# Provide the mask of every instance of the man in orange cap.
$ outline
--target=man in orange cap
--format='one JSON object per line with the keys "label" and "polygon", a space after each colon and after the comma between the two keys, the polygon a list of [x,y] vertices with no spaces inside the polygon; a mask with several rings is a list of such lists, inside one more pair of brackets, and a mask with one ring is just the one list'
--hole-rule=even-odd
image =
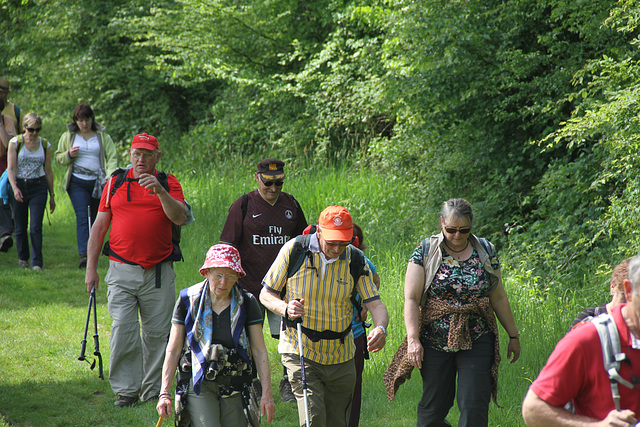
{"label": "man in orange cap", "polygon": [[[264,278],[260,299],[268,309],[283,316],[286,328],[280,335],[279,349],[297,400],[300,424],[304,425],[307,417],[305,406],[309,407],[309,420],[311,426],[347,427],[356,376],[354,360],[355,346],[351,327],[353,307],[350,297],[354,287],[362,298],[363,304],[371,313],[375,326],[368,335],[367,349],[371,352],[377,352],[385,346],[388,314],[375,286],[369,266],[365,263],[363,272],[355,283],[350,268],[352,256],[358,249],[351,245],[353,238],[353,224],[349,212],[342,206],[330,206],[320,214],[317,232],[310,236],[301,267],[289,277],[288,266],[296,241],[290,241],[284,245]],[[303,361],[306,379],[303,385],[296,320],[301,319]],[[308,403],[304,400],[303,386],[307,389]]]}
{"label": "man in orange cap", "polygon": [[115,407],[133,406],[138,400],[149,401],[157,399],[160,391],[162,366],[175,296],[172,231],[173,224],[184,225],[188,214],[180,182],[171,174],[161,181],[156,167],[161,155],[157,139],[153,136],[143,133],[134,137],[129,152],[132,167],[123,172],[124,178],[117,187],[117,176],[112,176],[105,186],[88,243],[88,256],[85,280],[89,292],[100,285],[97,264],[105,234],[109,231],[109,268],[106,277],[109,313],[113,320],[110,344],[111,352],[109,380],[116,397]]}

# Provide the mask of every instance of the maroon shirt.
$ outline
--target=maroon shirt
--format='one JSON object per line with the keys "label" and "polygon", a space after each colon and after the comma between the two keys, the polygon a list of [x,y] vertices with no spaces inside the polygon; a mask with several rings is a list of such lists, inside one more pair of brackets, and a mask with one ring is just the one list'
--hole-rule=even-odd
{"label": "maroon shirt", "polygon": [[307,224],[303,211],[297,201],[289,194],[281,192],[277,201],[273,206],[264,200],[257,190],[248,193],[247,211],[243,220],[242,203],[243,196],[236,200],[231,206],[219,241],[231,244],[239,250],[242,261],[242,267],[248,275],[238,280],[241,286],[258,298],[262,287],[261,283],[263,278],[275,259],[282,245],[292,238],[302,233]]}

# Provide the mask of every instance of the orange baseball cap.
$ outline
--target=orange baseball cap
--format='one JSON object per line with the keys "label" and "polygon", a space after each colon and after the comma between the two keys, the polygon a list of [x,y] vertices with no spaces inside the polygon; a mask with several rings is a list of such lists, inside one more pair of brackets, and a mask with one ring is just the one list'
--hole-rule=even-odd
{"label": "orange baseball cap", "polygon": [[347,209],[341,206],[329,206],[322,211],[319,218],[318,225],[322,231],[322,235],[325,240],[332,241],[351,241],[353,237],[353,225],[351,216]]}

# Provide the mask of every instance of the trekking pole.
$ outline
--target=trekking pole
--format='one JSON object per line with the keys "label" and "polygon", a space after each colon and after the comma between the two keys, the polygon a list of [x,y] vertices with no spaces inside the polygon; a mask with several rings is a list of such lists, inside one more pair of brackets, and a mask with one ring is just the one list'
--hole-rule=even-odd
{"label": "trekking pole", "polygon": [[301,369],[301,376],[303,387],[304,406],[305,414],[306,427],[310,426],[308,403],[307,385],[305,372],[304,359],[302,347],[302,331],[301,329],[302,317],[298,317],[295,321],[297,325],[298,345],[300,361]]}
{"label": "trekking pole", "polygon": [[159,419],[156,425],[156,427],[161,427],[163,423],[164,419],[163,417],[159,417]]}
{"label": "trekking pole", "polygon": [[[104,380],[103,369],[103,362],[101,354],[99,350],[99,341],[97,321],[97,314],[96,303],[95,288],[92,288],[91,293],[90,301],[93,300],[94,324],[94,356],[97,356],[98,360],[99,370],[99,378]],[[95,359],[94,364],[95,366]],[[86,342],[86,336],[85,339]]]}
{"label": "trekking pole", "polygon": [[87,336],[90,318],[92,306],[93,298],[93,292],[90,297],[85,327],[83,340],[81,342],[81,352],[78,360],[85,361],[90,365],[90,369],[93,370],[95,367],[95,359],[93,363],[86,359],[85,353],[87,340]]}

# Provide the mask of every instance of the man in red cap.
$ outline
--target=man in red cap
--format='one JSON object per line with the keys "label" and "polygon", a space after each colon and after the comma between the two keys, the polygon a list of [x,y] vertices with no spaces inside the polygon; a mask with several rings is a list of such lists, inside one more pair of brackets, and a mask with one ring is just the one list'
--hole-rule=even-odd
{"label": "man in red cap", "polygon": [[[298,202],[292,195],[282,192],[285,178],[284,162],[274,158],[267,158],[258,162],[255,177],[258,188],[238,198],[231,206],[219,241],[235,246],[240,252],[246,276],[239,279],[240,286],[254,295],[258,300],[262,286],[262,280],[284,243],[301,234],[307,225],[304,213]],[[263,317],[267,317],[272,338],[279,339],[281,322],[281,316],[267,310],[261,305]],[[285,369],[279,386],[281,399],[283,402],[295,401]]]}
{"label": "man in red cap", "polygon": [[97,262],[105,236],[109,228],[109,268],[106,277],[109,313],[113,320],[110,344],[111,353],[109,378],[112,389],[117,396],[115,405],[120,407],[133,406],[139,399],[146,401],[157,399],[161,385],[161,370],[175,297],[174,271],[171,256],[173,252],[172,233],[173,224],[183,225],[187,218],[187,210],[181,186],[173,175],[167,175],[166,181],[159,182],[156,166],[161,156],[157,139],[153,136],[143,133],[134,137],[129,151],[131,167],[124,172],[124,178],[118,188],[115,175],[109,179],[103,192],[98,211],[89,239],[86,278],[87,290],[98,289],[99,281]]}
{"label": "man in red cap", "polygon": [[353,240],[353,224],[349,212],[342,206],[330,206],[320,214],[317,232],[310,236],[309,244],[302,266],[288,278],[288,268],[295,241],[290,241],[284,245],[263,280],[263,288],[260,295],[262,303],[270,310],[283,316],[286,328],[281,334],[278,349],[288,373],[298,404],[299,420],[301,425],[305,424],[306,419],[298,340],[295,319],[301,319],[303,360],[306,377],[310,426],[347,426],[356,375],[354,360],[355,346],[351,328],[353,306],[350,297],[354,287],[362,298],[363,304],[371,313],[375,326],[368,335],[367,349],[371,352],[377,352],[385,346],[388,314],[375,286],[369,267],[365,262],[363,273],[355,284],[350,269],[351,256],[359,250],[350,244]]}

